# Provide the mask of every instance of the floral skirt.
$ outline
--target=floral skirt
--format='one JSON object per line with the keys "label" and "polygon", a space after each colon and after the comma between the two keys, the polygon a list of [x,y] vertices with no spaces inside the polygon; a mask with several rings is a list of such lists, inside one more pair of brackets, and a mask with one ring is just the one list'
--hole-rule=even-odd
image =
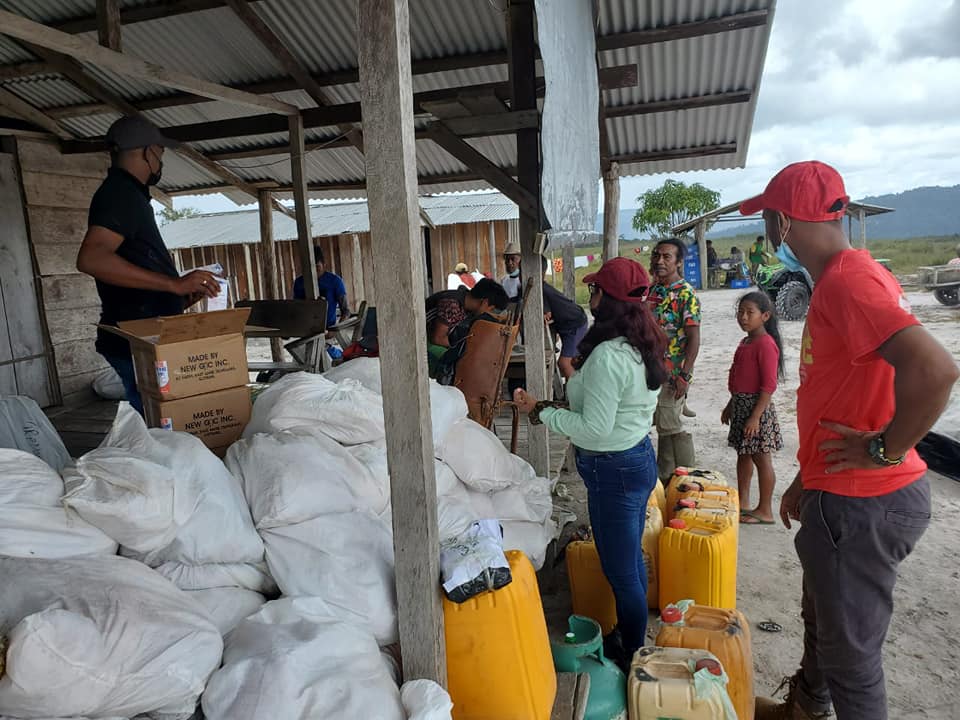
{"label": "floral skirt", "polygon": [[737,449],[738,454],[745,455],[768,453],[781,450],[783,446],[782,436],[774,405],[772,401],[761,416],[759,427],[759,433],[749,438],[744,438],[744,428],[755,407],[760,394],[738,394],[732,396],[730,419],[730,429],[728,435],[728,445]]}

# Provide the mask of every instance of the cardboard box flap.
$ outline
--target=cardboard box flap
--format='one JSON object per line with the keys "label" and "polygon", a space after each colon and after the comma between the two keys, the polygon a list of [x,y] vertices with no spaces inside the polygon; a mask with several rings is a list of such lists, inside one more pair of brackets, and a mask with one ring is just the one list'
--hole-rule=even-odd
{"label": "cardboard box flap", "polygon": [[242,334],[250,312],[250,308],[242,308],[204,313],[187,313],[179,315],[120,322],[117,328],[104,327],[110,331],[129,338],[159,344],[176,343],[201,338],[232,334]]}

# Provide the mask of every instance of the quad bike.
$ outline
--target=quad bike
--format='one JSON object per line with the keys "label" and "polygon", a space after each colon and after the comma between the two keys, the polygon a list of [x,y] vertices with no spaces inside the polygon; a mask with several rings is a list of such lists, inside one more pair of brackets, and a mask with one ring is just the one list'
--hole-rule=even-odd
{"label": "quad bike", "polygon": [[778,316],[786,320],[801,320],[806,316],[812,294],[814,283],[808,272],[804,269],[798,272],[788,270],[781,262],[773,265],[760,265],[757,271],[756,281],[759,288],[768,295],[775,306]]}
{"label": "quad bike", "polygon": [[932,290],[936,299],[943,305],[954,307],[960,305],[960,265],[949,265],[922,267],[918,268],[919,280],[921,285],[928,290]]}

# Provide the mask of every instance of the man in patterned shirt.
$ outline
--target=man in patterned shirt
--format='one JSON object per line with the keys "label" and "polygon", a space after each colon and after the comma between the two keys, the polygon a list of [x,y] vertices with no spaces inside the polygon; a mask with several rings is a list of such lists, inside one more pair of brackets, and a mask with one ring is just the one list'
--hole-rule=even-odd
{"label": "man in patterned shirt", "polygon": [[661,480],[667,483],[677,466],[695,466],[695,454],[692,436],[684,430],[683,419],[685,401],[700,345],[700,303],[693,288],[680,274],[686,250],[682,242],[674,238],[658,242],[651,255],[651,275],[655,283],[649,293],[652,309],[667,337],[666,365],[671,377],[669,385],[662,388],[654,418],[658,436],[658,472]]}

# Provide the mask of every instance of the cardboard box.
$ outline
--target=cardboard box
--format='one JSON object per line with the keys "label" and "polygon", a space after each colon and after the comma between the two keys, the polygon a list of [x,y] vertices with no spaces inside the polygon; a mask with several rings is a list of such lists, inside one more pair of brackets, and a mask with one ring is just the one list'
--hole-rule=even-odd
{"label": "cardboard box", "polygon": [[243,386],[170,401],[161,401],[148,396],[144,397],[144,412],[148,427],[160,428],[187,432],[201,439],[208,448],[225,450],[227,446],[239,439],[251,416],[251,400],[249,388]]}
{"label": "cardboard box", "polygon": [[142,396],[166,401],[184,398],[243,385],[248,382],[246,348],[243,333],[250,312],[249,308],[203,313],[195,313],[122,322],[116,327],[101,325],[103,329],[126,338],[131,346],[138,387]]}

